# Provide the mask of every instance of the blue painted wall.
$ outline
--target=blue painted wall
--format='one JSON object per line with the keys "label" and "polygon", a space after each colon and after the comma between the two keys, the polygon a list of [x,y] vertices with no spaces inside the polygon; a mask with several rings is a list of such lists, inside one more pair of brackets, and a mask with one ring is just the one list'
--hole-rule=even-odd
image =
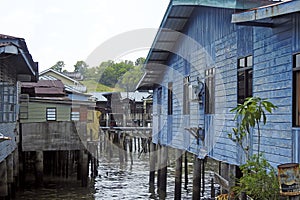
{"label": "blue painted wall", "polygon": [[[273,22],[285,21],[275,28],[260,27],[238,26],[231,23],[231,14],[235,11],[228,9],[197,7],[182,32],[196,41],[199,45],[191,46],[186,37],[179,40],[173,54],[168,61],[169,68],[165,73],[161,83],[162,89],[162,104],[157,106],[157,88],[154,92],[154,120],[153,124],[154,132],[159,132],[160,143],[174,147],[187,150],[202,157],[204,151],[212,158],[234,164],[241,164],[243,159],[237,145],[228,139],[227,135],[237,123],[232,120],[235,115],[229,112],[237,103],[237,59],[244,56],[253,55],[254,71],[253,90],[254,96],[266,98],[279,107],[273,114],[267,116],[269,121],[267,125],[262,127],[262,133],[261,150],[265,152],[266,158],[275,166],[283,163],[295,161],[295,156],[298,152],[299,147],[292,139],[299,136],[292,131],[292,54],[300,51],[300,25],[299,14],[286,15],[282,18],[273,19]],[[190,115],[183,115],[183,79],[186,75],[185,66],[188,62],[190,66],[190,84],[195,85],[198,76],[204,83],[204,70],[213,67],[215,68],[215,113],[210,115],[204,115],[204,106],[194,102],[190,102]],[[167,90],[168,82],[173,82],[173,110],[172,125],[167,116]],[[196,140],[185,128],[202,126],[206,133],[205,140],[198,145]],[[248,141],[254,153],[257,149],[256,129],[254,131],[253,141]],[[161,114],[158,121],[157,109],[161,105]],[[158,138],[154,137],[153,141],[157,144]],[[172,131],[168,131],[168,127],[172,127]],[[167,137],[168,133],[173,135]]]}

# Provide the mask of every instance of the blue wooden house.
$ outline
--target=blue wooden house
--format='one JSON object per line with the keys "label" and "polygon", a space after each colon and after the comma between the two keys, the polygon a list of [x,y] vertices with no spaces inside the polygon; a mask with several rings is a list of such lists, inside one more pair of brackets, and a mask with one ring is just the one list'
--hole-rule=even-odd
{"label": "blue wooden house", "polygon": [[[238,0],[216,0],[212,1],[200,0],[172,0],[168,7],[146,60],[146,72],[138,86],[139,90],[147,89],[153,89],[153,143],[188,151],[196,155],[200,158],[209,157],[237,167],[245,161],[242,151],[234,142],[229,139],[228,135],[236,125],[234,114],[229,111],[248,96],[258,96],[262,98],[267,98],[278,107],[274,113],[268,116],[268,123],[261,127],[262,132],[261,149],[268,160],[274,167],[283,163],[300,162],[300,114],[300,1],[291,1],[283,2],[250,0],[246,1]],[[257,135],[255,129],[247,141],[251,153],[257,153]]]}

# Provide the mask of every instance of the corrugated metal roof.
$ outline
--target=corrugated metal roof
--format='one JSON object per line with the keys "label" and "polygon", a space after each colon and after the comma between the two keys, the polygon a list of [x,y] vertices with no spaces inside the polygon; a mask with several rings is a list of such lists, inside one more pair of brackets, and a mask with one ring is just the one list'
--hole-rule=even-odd
{"label": "corrugated metal roof", "polygon": [[[54,96],[52,95],[58,96],[62,96],[66,95],[65,91],[64,90],[64,84],[59,80],[40,80],[36,83],[30,82],[26,83],[22,83],[22,88],[30,88],[34,89],[34,95],[37,96],[47,96],[45,95]],[[30,91],[32,91],[31,89]]]}
{"label": "corrugated metal roof", "polygon": [[181,33],[193,12],[195,7],[204,6],[215,7],[219,8],[240,9],[247,9],[270,4],[274,2],[266,0],[171,0],[163,19],[160,26],[146,59],[145,66],[146,72],[140,81],[137,87],[138,90],[147,90],[152,89],[152,86],[160,81],[163,74],[166,68],[165,65],[173,49],[179,40],[182,34]]}
{"label": "corrugated metal roof", "polygon": [[233,14],[232,17],[232,23],[243,24],[245,24],[249,22],[257,22],[259,26],[259,23],[264,23],[261,20],[268,18],[279,16],[296,12],[300,12],[300,1],[286,1],[284,2],[280,2],[266,6],[261,7],[254,9],[248,10],[244,12],[240,13]]}
{"label": "corrugated metal roof", "polygon": [[[0,55],[2,59],[6,59],[6,61],[12,68],[16,68],[16,74],[25,76],[24,75],[29,77],[29,81],[37,81],[38,77],[38,63],[33,61],[32,57],[28,50],[26,43],[24,39],[6,35],[0,34]],[[10,55],[12,56],[7,56]]]}

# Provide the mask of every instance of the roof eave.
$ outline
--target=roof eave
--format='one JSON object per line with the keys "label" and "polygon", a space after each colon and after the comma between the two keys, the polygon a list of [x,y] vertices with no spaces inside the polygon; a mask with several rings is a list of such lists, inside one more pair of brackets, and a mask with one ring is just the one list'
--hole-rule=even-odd
{"label": "roof eave", "polygon": [[280,16],[297,12],[300,12],[300,1],[288,1],[284,2],[281,2],[277,3],[267,6],[260,7],[256,9],[248,10],[244,12],[240,13],[233,14],[232,17],[232,23],[239,24],[243,24],[256,22],[258,23],[262,20],[274,17]]}

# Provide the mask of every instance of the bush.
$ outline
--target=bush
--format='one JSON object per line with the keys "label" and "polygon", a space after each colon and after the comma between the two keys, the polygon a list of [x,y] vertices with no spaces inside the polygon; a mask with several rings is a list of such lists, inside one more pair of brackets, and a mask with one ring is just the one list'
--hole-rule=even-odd
{"label": "bush", "polygon": [[262,155],[258,156],[257,154],[250,157],[245,164],[240,166],[243,176],[237,181],[237,185],[232,188],[235,194],[239,195],[244,191],[247,195],[256,200],[275,200],[279,199],[279,185],[275,170]]}

